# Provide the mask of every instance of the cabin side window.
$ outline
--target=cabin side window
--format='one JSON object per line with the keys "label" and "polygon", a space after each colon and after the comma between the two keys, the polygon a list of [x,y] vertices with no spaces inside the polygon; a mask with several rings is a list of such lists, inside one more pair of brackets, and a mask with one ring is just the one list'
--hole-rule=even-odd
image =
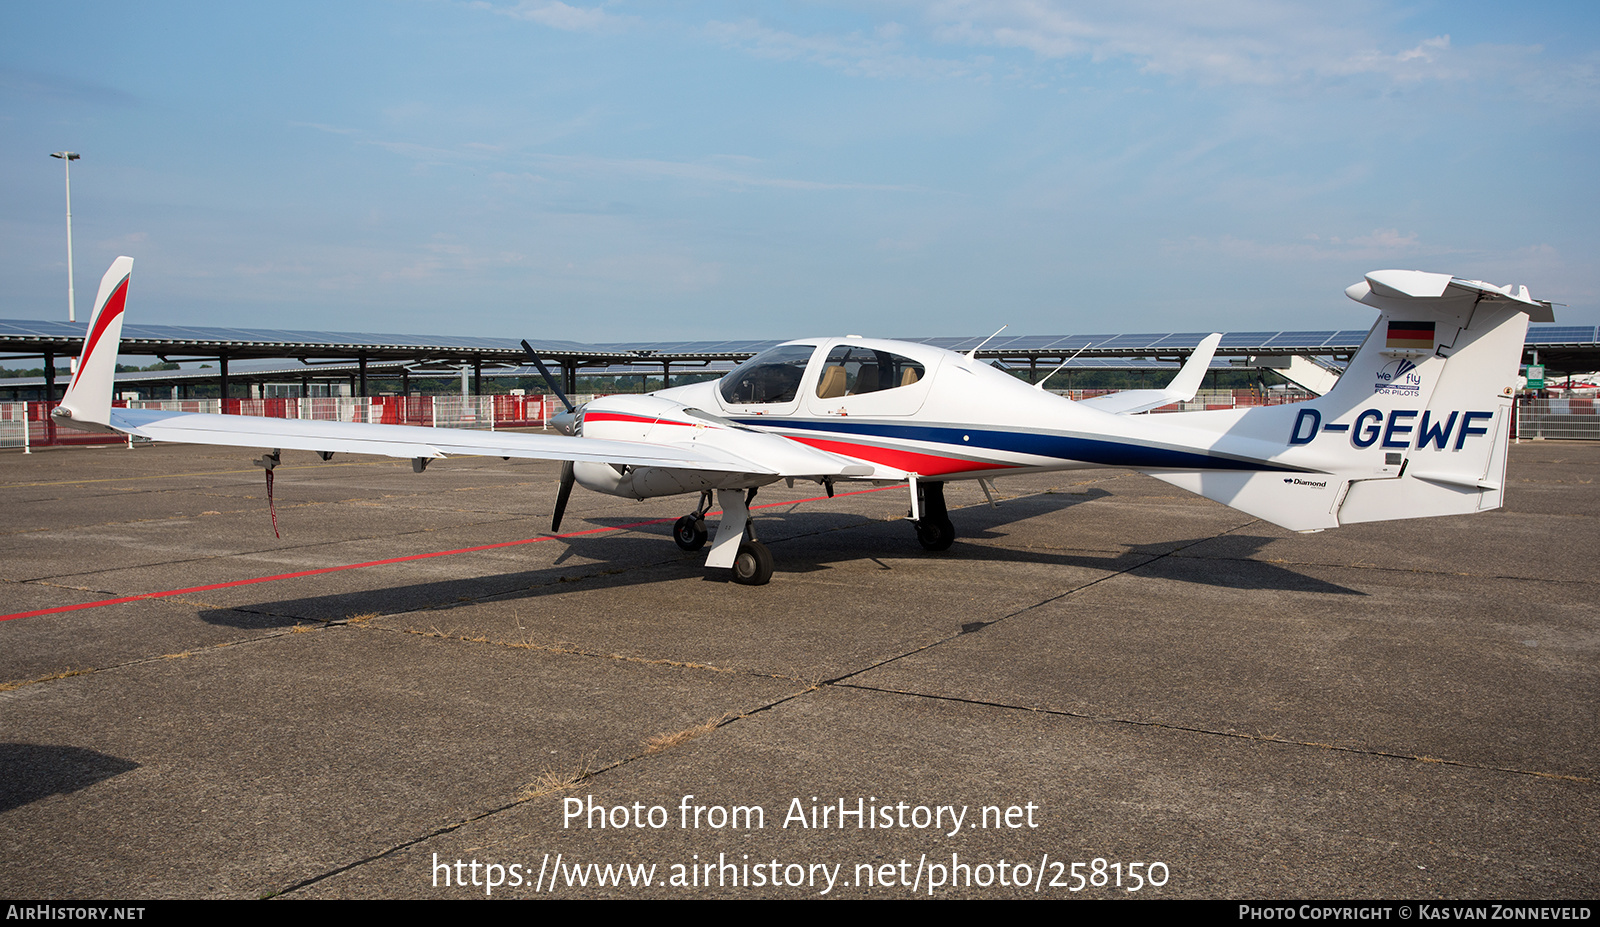
{"label": "cabin side window", "polygon": [[818,383],[817,396],[824,399],[838,398],[888,390],[912,385],[920,381],[926,373],[923,365],[910,358],[880,350],[848,345],[838,345],[829,352]]}

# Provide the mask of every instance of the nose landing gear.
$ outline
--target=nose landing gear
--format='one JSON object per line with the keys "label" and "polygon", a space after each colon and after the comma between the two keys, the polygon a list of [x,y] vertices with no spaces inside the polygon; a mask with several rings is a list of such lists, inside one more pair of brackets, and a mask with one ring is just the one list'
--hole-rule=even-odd
{"label": "nose landing gear", "polygon": [[704,547],[709,537],[705,524],[705,515],[712,505],[712,493],[708,491],[701,493],[701,500],[695,511],[677,520],[674,526],[673,534],[674,540],[681,549],[687,552],[698,551]]}
{"label": "nose landing gear", "polygon": [[948,516],[944,493],[944,482],[920,482],[916,483],[920,513],[920,517],[914,523],[917,540],[924,549],[930,551],[944,551],[951,547],[955,539],[955,529]]}

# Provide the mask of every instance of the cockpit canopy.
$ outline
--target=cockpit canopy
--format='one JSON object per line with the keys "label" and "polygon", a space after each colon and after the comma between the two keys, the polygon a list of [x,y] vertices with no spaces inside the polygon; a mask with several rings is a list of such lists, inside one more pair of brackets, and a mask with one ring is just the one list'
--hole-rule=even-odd
{"label": "cockpit canopy", "polygon": [[806,369],[817,345],[789,344],[779,346],[760,353],[742,363],[722,379],[719,390],[724,402],[731,405],[770,404],[788,403],[795,400]]}
{"label": "cockpit canopy", "polygon": [[836,399],[909,387],[921,382],[927,374],[924,362],[868,344],[841,343],[833,345],[814,374],[814,385],[807,378],[807,370],[818,346],[813,344],[789,344],[770,349],[747,360],[723,378],[718,387],[722,400],[729,405],[776,405],[794,402],[802,393],[821,399]]}

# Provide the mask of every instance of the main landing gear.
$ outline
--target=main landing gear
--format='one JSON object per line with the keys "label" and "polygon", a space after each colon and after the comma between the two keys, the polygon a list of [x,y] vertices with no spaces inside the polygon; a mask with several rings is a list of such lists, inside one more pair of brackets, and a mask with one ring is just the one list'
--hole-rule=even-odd
{"label": "main landing gear", "polygon": [[924,549],[930,551],[944,551],[951,547],[955,538],[955,529],[948,516],[944,495],[944,482],[919,482],[917,488],[920,517],[914,522],[917,540]]}
{"label": "main landing gear", "polygon": [[760,542],[753,539],[740,544],[732,569],[732,576],[736,583],[747,585],[763,585],[770,581],[774,568],[774,559],[767,547]]}
{"label": "main landing gear", "polygon": [[[747,491],[733,490],[717,490],[717,501],[722,509],[722,517],[706,563],[707,567],[731,569],[733,581],[745,585],[764,585],[770,581],[774,567],[773,555],[754,535],[748,504],[755,498],[757,490],[752,488]],[[681,549],[692,552],[701,549],[707,542],[708,535],[703,517],[712,508],[712,493],[705,491],[695,512],[678,519],[674,526],[674,540]]]}
{"label": "main landing gear", "polygon": [[[715,498],[723,512],[706,561],[708,567],[730,569],[734,582],[745,585],[765,585],[771,580],[775,561],[769,549],[755,537],[749,506],[756,496],[757,488],[746,490],[717,490]],[[952,547],[956,534],[947,511],[943,482],[920,482],[916,483],[915,532],[919,544],[928,551],[943,551]],[[694,552],[706,547],[709,537],[704,518],[713,506],[713,493],[704,491],[694,511],[678,519],[673,528],[673,540],[685,552]]]}

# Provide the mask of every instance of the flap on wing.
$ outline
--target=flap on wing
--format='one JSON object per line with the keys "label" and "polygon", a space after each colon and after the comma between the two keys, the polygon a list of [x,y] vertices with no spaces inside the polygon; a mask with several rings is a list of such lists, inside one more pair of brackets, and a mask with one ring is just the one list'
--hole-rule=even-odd
{"label": "flap on wing", "polygon": [[111,427],[142,437],[180,443],[369,454],[406,458],[474,455],[591,462],[631,466],[804,477],[867,475],[873,468],[850,459],[793,442],[777,435],[737,430],[735,451],[704,441],[691,444],[661,444],[552,435],[411,426],[269,418],[234,415],[192,414],[154,410],[112,409]]}
{"label": "flap on wing", "polygon": [[114,409],[111,424],[122,431],[157,440],[215,445],[372,454],[404,458],[476,455],[593,462],[747,473],[775,473],[774,469],[713,448],[686,448],[561,436],[409,426],[267,418],[233,415],[189,414],[151,410]]}

